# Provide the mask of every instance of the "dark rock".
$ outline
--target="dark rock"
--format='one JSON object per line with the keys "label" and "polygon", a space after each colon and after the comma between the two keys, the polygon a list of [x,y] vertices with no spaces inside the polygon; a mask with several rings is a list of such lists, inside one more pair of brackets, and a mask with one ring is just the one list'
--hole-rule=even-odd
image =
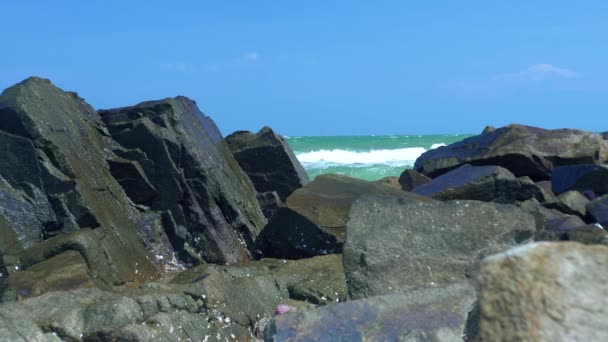
{"label": "dark rock", "polygon": [[534,197],[541,198],[541,191],[536,185],[531,182],[523,182],[519,180],[508,170],[498,166],[472,166],[467,164],[450,171],[434,179],[430,182],[419,186],[413,189],[411,192],[441,200],[464,199],[487,201],[494,201],[500,203],[512,203],[518,200],[526,200]]}
{"label": "dark rock", "polygon": [[246,131],[238,131],[226,137],[226,141],[236,160],[250,178],[256,190],[261,193],[266,192],[276,191],[283,202],[289,195],[309,182],[308,175],[294,154],[291,148],[280,135],[274,133],[270,127],[264,127],[256,134]]}
{"label": "dark rock", "polygon": [[601,135],[604,140],[608,140],[608,132],[605,132],[601,133]]}
{"label": "dark rock", "polygon": [[489,125],[487,126],[483,129],[481,134],[485,134],[490,133],[496,130],[495,126]]}
{"label": "dark rock", "polygon": [[399,178],[394,176],[389,176],[385,177],[374,182],[381,184],[392,187],[396,189],[402,189],[402,187],[400,183],[399,182]]}
{"label": "dark rock", "polygon": [[314,181],[297,190],[287,199],[285,207],[281,208],[264,229],[258,238],[258,244],[263,256],[277,258],[297,259],[332,253],[341,253],[348,219],[351,206],[359,197],[365,194],[383,194],[400,198],[403,202],[425,199],[424,197],[409,193],[380,184],[340,175],[333,175],[327,174],[316,177]]}
{"label": "dark rock", "polygon": [[605,285],[608,281],[608,273],[601,271],[608,268],[608,246],[588,246],[571,242],[561,243],[537,243],[512,249],[504,253],[487,258],[482,264],[480,275],[480,341],[600,341],[608,339],[608,324],[604,318],[608,313],[608,289]]}
{"label": "dark rock", "polygon": [[586,206],[589,200],[578,191],[568,191],[564,193],[549,201],[544,204],[547,208],[550,208],[558,210],[566,214],[573,215],[577,215],[583,218],[587,218],[587,211]]}
{"label": "dark rock", "polygon": [[276,191],[269,192],[259,193],[255,196],[265,217],[269,220],[276,214],[283,205],[283,202]]}
{"label": "dark rock", "polygon": [[[118,284],[130,281],[149,279],[158,275],[159,268],[152,260],[133,221],[139,214],[116,180],[112,177],[106,160],[117,158],[112,152],[115,142],[107,137],[103,123],[97,112],[75,93],[63,92],[46,79],[31,78],[5,90],[0,97],[0,145],[5,146],[7,153],[0,155],[0,171],[3,177],[12,188],[24,194],[20,198],[30,204],[29,214],[15,221],[5,212],[10,223],[9,228],[14,230],[26,253],[38,253],[36,264],[56,255],[58,250],[43,252],[45,242],[85,228],[95,229],[93,243],[99,257],[92,259],[86,257],[88,252],[81,251],[91,274],[96,280],[106,284]],[[20,210],[17,203],[24,203],[17,198],[7,201],[2,200],[1,206]],[[10,191],[5,188],[4,195],[8,200]],[[33,218],[25,227],[25,217]]]}
{"label": "dark rock", "polygon": [[604,227],[608,228],[608,194],[598,198],[588,203],[586,207],[590,215],[596,222],[600,223]]}
{"label": "dark rock", "polygon": [[571,165],[558,167],[553,170],[551,179],[553,190],[557,195],[570,190],[587,191],[591,191],[600,196],[608,193],[608,168],[600,165],[586,164],[588,165]]}
{"label": "dark rock", "polygon": [[344,264],[350,297],[354,299],[396,292],[408,291],[413,288],[427,287],[464,281],[474,278],[477,273],[479,262],[484,256],[501,251],[531,238],[535,231],[535,221],[531,215],[512,205],[469,201],[428,202],[404,203],[396,198],[376,196],[366,196],[360,198],[353,206],[347,228],[347,238],[344,248]]}
{"label": "dark rock", "polygon": [[475,299],[475,291],[472,286],[464,284],[454,284],[449,286],[415,290],[406,294],[399,294],[374,297],[277,316],[269,323],[265,331],[265,341],[424,341],[453,341],[462,340],[468,313],[472,310]]}
{"label": "dark rock", "polygon": [[579,242],[585,244],[599,244],[608,245],[608,234],[600,225],[596,224],[589,224],[576,227],[565,232],[561,237],[561,241],[572,241]]}
{"label": "dark rock", "polygon": [[136,203],[145,204],[150,210],[163,214],[163,226],[175,252],[180,260],[187,263],[212,262],[222,263],[249,260],[252,255],[254,241],[266,221],[256,201],[256,193],[247,177],[233,158],[232,154],[212,120],[201,113],[194,102],[184,97],[147,102],[131,107],[99,111],[111,135],[121,146],[115,147],[115,151],[121,151],[121,158],[133,158],[130,164],[120,164],[122,168],[114,167],[118,180],[130,179],[129,183],[121,182],[127,192],[142,198],[131,197]]}
{"label": "dark rock", "polygon": [[538,187],[542,189],[545,194],[547,200],[548,200],[555,197],[555,193],[553,191],[552,186],[552,182],[547,180],[543,181],[539,181],[535,183]]}
{"label": "dark rock", "polygon": [[431,181],[431,179],[420,173],[416,171],[409,169],[405,169],[401,174],[398,181],[401,186],[401,189],[405,191],[410,191],[415,188]]}
{"label": "dark rock", "polygon": [[432,178],[436,177],[463,164],[471,164],[475,166],[490,165],[498,165],[506,168],[518,177],[523,176],[528,176],[535,181],[549,179],[553,169],[558,166],[577,164],[600,164],[608,160],[608,143],[596,134],[582,131],[569,129],[549,130],[534,127],[519,125],[510,125],[495,130],[489,133],[468,138],[450,145],[428,151],[421,155],[415,163],[414,169]]}

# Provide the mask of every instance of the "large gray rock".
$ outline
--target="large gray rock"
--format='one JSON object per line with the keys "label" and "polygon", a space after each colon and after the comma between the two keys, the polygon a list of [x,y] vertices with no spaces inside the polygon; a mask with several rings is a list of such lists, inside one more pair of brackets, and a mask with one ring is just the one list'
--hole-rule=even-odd
{"label": "large gray rock", "polygon": [[233,158],[232,154],[212,120],[201,112],[193,101],[183,97],[141,103],[137,106],[99,111],[111,135],[121,146],[114,149],[126,162],[110,162],[111,170],[133,201],[162,216],[162,225],[179,259],[185,263],[216,262],[234,262],[252,259],[254,241],[266,222],[256,200],[256,193],[250,181]]}
{"label": "large gray rock", "polygon": [[234,156],[241,167],[248,175],[257,191],[261,193],[276,191],[283,202],[291,193],[309,182],[308,175],[294,154],[291,148],[280,135],[276,134],[270,127],[264,127],[257,134],[247,131],[238,131],[226,137],[226,141]]}
{"label": "large gray rock", "polygon": [[428,176],[435,177],[464,164],[471,164],[476,166],[487,165],[498,165],[506,168],[518,177],[523,176],[528,176],[536,181],[550,178],[552,170],[557,166],[577,164],[598,164],[608,161],[608,141],[602,139],[600,135],[593,133],[570,129],[548,130],[534,127],[519,125],[509,125],[484,134],[468,138],[450,145],[427,151],[416,160],[414,169]]}
{"label": "large gray rock", "polygon": [[586,205],[590,202],[587,198],[578,191],[568,191],[561,194],[555,198],[549,201],[544,204],[547,208],[555,209],[560,211],[566,214],[573,215],[577,215],[583,218],[587,217],[587,212]]}
{"label": "large gray rock", "polygon": [[532,237],[535,231],[535,221],[531,215],[512,205],[469,201],[428,202],[408,203],[396,198],[377,196],[363,196],[353,205],[347,228],[347,238],[344,249],[344,266],[349,289],[349,296],[354,299],[410,290],[414,288],[428,287],[465,281],[477,275],[479,263],[484,256],[503,251],[519,243],[525,242]]}
{"label": "large gray rock", "polygon": [[426,198],[381,184],[339,175],[327,174],[316,177],[314,181],[297,190],[287,199],[285,207],[281,208],[269,222],[260,235],[258,245],[264,257],[295,259],[303,258],[332,253],[341,253],[345,235],[349,212],[353,203],[361,196],[367,194],[382,194],[399,198],[404,202],[411,201],[427,200]]}
{"label": "large gray rock", "polygon": [[604,270],[608,269],[608,246],[587,246],[571,242],[563,243],[537,243],[516,248],[488,258],[482,264],[480,276],[480,336],[482,341],[601,341],[608,340],[608,322],[604,319],[608,313],[608,274]]}
{"label": "large gray rock", "polygon": [[551,178],[553,192],[554,191],[557,195],[570,190],[577,190],[582,192],[587,191],[593,191],[595,194],[600,196],[608,193],[608,168],[604,166],[591,164],[592,165],[573,165],[557,167],[553,170]]}
{"label": "large gray rock", "polygon": [[608,228],[608,195],[605,195],[592,201],[587,204],[586,208],[591,217],[597,222],[604,226],[604,227]]}
{"label": "large gray rock", "polygon": [[508,170],[499,166],[473,166],[466,164],[448,172],[425,184],[415,187],[411,191],[418,194],[441,200],[464,199],[486,201],[492,201],[500,203],[512,203],[518,200],[526,200],[534,197],[538,198],[542,198],[541,191],[534,183],[523,182],[518,179]]}
{"label": "large gray rock", "polygon": [[[108,285],[148,279],[157,276],[160,267],[149,252],[144,235],[136,221],[139,213],[111,173],[106,159],[118,158],[112,151],[115,142],[107,137],[107,132],[97,112],[75,93],[64,92],[45,79],[31,78],[5,90],[0,97],[0,146],[4,152],[0,157],[0,172],[4,180],[0,186],[0,213],[3,236],[16,237],[16,246],[21,246],[26,252],[37,247],[38,263],[67,250],[80,252],[91,274],[100,282]],[[85,228],[92,229],[98,254],[79,249],[82,244],[61,244],[62,248],[42,250],[42,240],[50,241]],[[26,266],[19,254],[13,262]],[[58,246],[51,242],[46,246]]]}
{"label": "large gray rock", "polygon": [[454,284],[443,287],[437,287],[412,291],[405,294],[398,294],[374,297],[277,316],[268,325],[265,332],[265,341],[462,341],[468,314],[472,311],[475,300],[475,291],[471,285],[463,284]]}

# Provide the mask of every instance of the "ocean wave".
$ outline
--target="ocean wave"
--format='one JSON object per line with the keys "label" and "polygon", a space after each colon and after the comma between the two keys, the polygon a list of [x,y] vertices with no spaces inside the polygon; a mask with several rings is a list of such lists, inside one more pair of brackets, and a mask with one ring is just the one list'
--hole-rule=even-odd
{"label": "ocean wave", "polygon": [[296,156],[304,167],[315,167],[335,165],[349,165],[353,166],[378,165],[403,166],[408,165],[412,165],[419,156],[427,150],[422,147],[413,147],[411,148],[391,149],[375,150],[360,152],[351,151],[339,149],[329,150],[323,150],[301,153],[296,152]]}
{"label": "ocean wave", "polygon": [[431,149],[434,149],[439,147],[446,146],[446,144],[444,143],[435,143],[437,144],[433,144],[431,147]]}

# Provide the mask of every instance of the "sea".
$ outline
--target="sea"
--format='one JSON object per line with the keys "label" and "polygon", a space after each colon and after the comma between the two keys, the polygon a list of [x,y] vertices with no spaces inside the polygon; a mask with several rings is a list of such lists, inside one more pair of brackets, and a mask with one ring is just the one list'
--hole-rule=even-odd
{"label": "sea", "polygon": [[416,159],[423,153],[428,150],[456,142],[471,136],[471,134],[441,135],[381,135],[359,136],[288,136],[284,137],[307,172],[311,180],[320,174],[335,173],[372,181],[389,176],[399,176],[405,169],[412,168]]}

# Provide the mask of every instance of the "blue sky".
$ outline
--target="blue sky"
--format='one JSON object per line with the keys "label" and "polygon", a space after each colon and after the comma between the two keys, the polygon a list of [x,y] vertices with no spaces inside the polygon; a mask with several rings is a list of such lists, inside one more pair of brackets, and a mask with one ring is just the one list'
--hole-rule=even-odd
{"label": "blue sky", "polygon": [[239,129],[256,130],[267,124],[284,135],[331,135],[477,133],[487,124],[521,123],[550,128],[568,127],[596,131],[608,130],[608,3],[603,1],[311,1],[55,1],[7,0],[0,2],[0,23],[3,50],[0,54],[0,89],[33,75],[47,77],[63,89],[76,91],[97,109],[130,105],[146,100],[182,95],[195,99],[203,111],[214,119],[225,135]]}

